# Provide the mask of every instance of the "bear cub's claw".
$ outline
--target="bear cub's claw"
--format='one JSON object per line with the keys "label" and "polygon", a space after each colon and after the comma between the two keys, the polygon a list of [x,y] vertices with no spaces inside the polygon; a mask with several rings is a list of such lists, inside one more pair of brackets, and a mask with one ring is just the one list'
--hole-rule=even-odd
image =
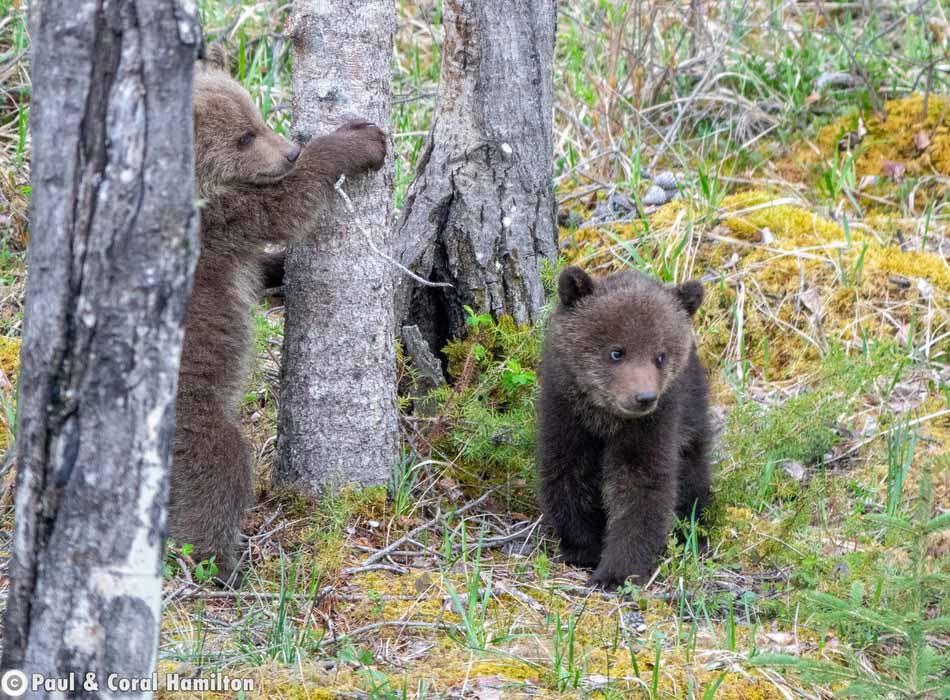
{"label": "bear cub's claw", "polygon": [[616,575],[608,571],[602,567],[598,567],[588,579],[587,584],[588,587],[597,588],[610,592],[615,590],[625,582],[625,577]]}
{"label": "bear cub's claw", "polygon": [[602,565],[597,567],[588,579],[587,586],[595,588],[600,588],[606,591],[613,591],[623,586],[627,580],[640,585],[645,584],[650,578],[651,571],[644,574],[629,571],[623,572],[612,570],[608,567]]}

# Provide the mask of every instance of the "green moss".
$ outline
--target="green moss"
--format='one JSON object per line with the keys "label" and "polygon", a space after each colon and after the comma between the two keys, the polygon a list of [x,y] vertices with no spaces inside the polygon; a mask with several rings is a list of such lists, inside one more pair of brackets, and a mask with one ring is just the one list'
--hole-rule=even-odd
{"label": "green moss", "polygon": [[[926,103],[923,95],[915,94],[908,97],[887,101],[883,115],[867,114],[863,115],[867,132],[860,144],[856,167],[857,176],[880,175],[885,159],[905,163],[909,175],[937,174],[950,175],[950,125],[948,121],[950,102],[946,97],[931,94]],[[832,154],[844,135],[857,130],[857,113],[837,120],[820,131],[817,141],[823,154]],[[929,132],[928,145],[921,150],[914,139],[922,131]]]}
{"label": "green moss", "polygon": [[19,369],[20,339],[0,336],[0,456],[2,456],[12,440],[15,428],[15,390],[18,381]]}
{"label": "green moss", "polygon": [[18,373],[19,367],[20,339],[0,336],[0,370],[12,384],[13,384]]}
{"label": "green moss", "polygon": [[346,488],[328,491],[321,499],[314,501],[294,491],[278,491],[274,494],[289,518],[305,522],[293,534],[292,540],[286,542],[281,556],[266,559],[257,566],[256,573],[265,581],[278,583],[289,566],[300,572],[308,572],[306,576],[299,574],[300,585],[305,586],[307,576],[327,579],[336,576],[344,565],[350,552],[346,546],[347,535],[346,528],[354,519],[381,519],[386,515],[387,497],[385,486],[364,489]]}

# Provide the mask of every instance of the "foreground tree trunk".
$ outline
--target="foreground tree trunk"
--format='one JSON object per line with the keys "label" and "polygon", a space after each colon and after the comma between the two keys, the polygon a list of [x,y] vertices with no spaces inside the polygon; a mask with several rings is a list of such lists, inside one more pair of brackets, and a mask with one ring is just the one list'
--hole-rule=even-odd
{"label": "foreground tree trunk", "polygon": [[[190,75],[200,34],[195,17],[175,2],[49,0],[31,4],[32,68],[32,208],[28,282],[18,409],[16,523],[1,667],[63,678],[75,672],[80,688],[55,697],[100,697],[99,692],[81,692],[86,673],[97,673],[102,688],[108,673],[145,678],[154,668],[159,631],[164,529],[182,323],[197,251]],[[127,698],[151,697],[144,692],[122,695]],[[47,697],[53,694],[28,692],[25,697]]]}
{"label": "foreground tree trunk", "polygon": [[[381,173],[344,184],[358,214],[348,214],[340,199],[312,243],[292,246],[288,254],[286,276],[286,314],[276,479],[317,494],[327,484],[351,483],[365,485],[385,483],[397,457],[398,443],[394,339],[393,268],[369,250],[367,234],[383,252],[391,248],[393,169],[391,155]],[[340,0],[296,0],[290,28],[294,54],[294,130],[303,137],[329,132],[351,119],[361,116],[388,130],[390,126],[391,77],[395,8],[391,0],[364,0],[358,4]]]}
{"label": "foreground tree trunk", "polygon": [[401,325],[417,325],[434,351],[440,350],[449,339],[461,336],[465,329],[464,304],[479,313],[510,314],[517,323],[535,322],[545,301],[539,272],[542,259],[556,257],[556,207],[552,178],[552,79],[556,0],[443,0],[444,38],[438,108],[397,233],[401,262],[425,278],[454,285],[450,288],[422,287],[408,278],[401,278],[397,291],[397,315]]}

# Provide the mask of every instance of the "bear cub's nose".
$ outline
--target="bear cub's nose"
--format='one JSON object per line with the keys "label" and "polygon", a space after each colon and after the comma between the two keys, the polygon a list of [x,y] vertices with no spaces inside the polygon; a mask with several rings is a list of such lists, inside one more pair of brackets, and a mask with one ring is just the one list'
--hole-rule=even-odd
{"label": "bear cub's nose", "polygon": [[656,392],[640,392],[635,394],[635,400],[640,407],[648,407],[656,401],[657,397]]}
{"label": "bear cub's nose", "polygon": [[285,154],[285,158],[292,163],[296,161],[299,156],[301,152],[301,147],[296,144],[292,144],[290,150]]}

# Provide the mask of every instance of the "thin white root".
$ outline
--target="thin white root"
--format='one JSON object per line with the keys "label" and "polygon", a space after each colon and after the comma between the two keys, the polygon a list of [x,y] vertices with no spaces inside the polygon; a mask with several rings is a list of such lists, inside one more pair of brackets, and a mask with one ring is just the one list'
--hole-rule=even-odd
{"label": "thin white root", "polygon": [[374,244],[372,237],[360,218],[351,200],[342,187],[346,177],[342,174],[333,187],[343,200],[347,210],[351,215],[357,227],[364,236],[372,251],[418,283],[430,287],[452,287],[452,284],[443,282],[433,282],[425,279],[416,274],[382,251]]}

